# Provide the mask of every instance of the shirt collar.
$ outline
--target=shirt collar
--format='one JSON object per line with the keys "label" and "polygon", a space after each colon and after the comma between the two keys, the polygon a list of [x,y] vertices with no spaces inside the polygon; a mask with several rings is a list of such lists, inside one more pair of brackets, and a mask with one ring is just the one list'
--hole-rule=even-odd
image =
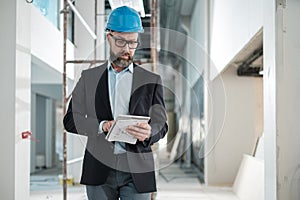
{"label": "shirt collar", "polygon": [[[128,71],[132,73],[133,73],[133,63],[131,63],[127,68],[121,71],[121,72],[125,72]],[[112,67],[111,63],[112,62],[108,61],[107,69],[110,70],[112,70],[116,72]]]}

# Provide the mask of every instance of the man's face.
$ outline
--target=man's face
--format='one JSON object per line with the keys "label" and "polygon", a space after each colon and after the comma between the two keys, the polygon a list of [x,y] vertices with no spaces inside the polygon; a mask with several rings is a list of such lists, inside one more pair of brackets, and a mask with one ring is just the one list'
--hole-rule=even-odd
{"label": "man's face", "polygon": [[133,57],[136,49],[133,47],[136,47],[138,40],[138,33],[127,33],[111,32],[106,35],[107,39],[110,46],[110,56],[111,62],[119,67],[125,68],[130,65],[133,61]]}

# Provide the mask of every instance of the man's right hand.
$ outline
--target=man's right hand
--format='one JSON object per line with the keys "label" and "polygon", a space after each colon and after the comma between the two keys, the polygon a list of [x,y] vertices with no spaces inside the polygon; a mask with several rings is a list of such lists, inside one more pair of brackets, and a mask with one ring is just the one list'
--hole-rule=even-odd
{"label": "man's right hand", "polygon": [[115,121],[113,120],[109,121],[104,122],[102,128],[103,132],[108,132],[112,126]]}

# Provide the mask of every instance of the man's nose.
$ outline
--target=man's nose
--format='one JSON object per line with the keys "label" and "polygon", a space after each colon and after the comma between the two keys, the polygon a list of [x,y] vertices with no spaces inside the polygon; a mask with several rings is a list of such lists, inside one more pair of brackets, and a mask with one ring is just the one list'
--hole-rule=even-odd
{"label": "man's nose", "polygon": [[126,49],[124,49],[128,54],[130,51],[130,49],[128,44],[126,44],[124,48]]}
{"label": "man's nose", "polygon": [[128,53],[130,52],[129,43],[127,43],[123,48],[124,51]]}

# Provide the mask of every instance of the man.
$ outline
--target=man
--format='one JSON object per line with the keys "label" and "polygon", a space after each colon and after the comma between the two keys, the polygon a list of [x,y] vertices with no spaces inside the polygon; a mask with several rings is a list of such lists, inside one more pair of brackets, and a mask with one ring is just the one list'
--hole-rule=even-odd
{"label": "man", "polygon": [[[146,200],[150,199],[151,193],[156,191],[156,186],[154,170],[154,164],[151,145],[158,141],[165,136],[168,128],[166,121],[166,115],[163,97],[163,89],[160,76],[141,68],[133,63],[133,59],[135,51],[139,44],[138,38],[138,34],[143,32],[141,20],[137,12],[129,7],[123,6],[112,11],[109,17],[106,27],[107,32],[106,36],[110,49],[110,56],[107,62],[100,66],[83,71],[81,77],[72,93],[72,98],[69,104],[68,111],[64,118],[64,126],[68,132],[76,133],[86,135],[88,138],[83,164],[81,184],[85,184],[89,200],[116,200],[119,198],[122,200]],[[120,114],[127,114],[151,117],[149,123],[140,123],[133,126],[128,126],[126,131],[137,139],[136,144],[131,144],[119,142],[108,142],[105,138],[106,134],[110,129],[116,118]]]}

